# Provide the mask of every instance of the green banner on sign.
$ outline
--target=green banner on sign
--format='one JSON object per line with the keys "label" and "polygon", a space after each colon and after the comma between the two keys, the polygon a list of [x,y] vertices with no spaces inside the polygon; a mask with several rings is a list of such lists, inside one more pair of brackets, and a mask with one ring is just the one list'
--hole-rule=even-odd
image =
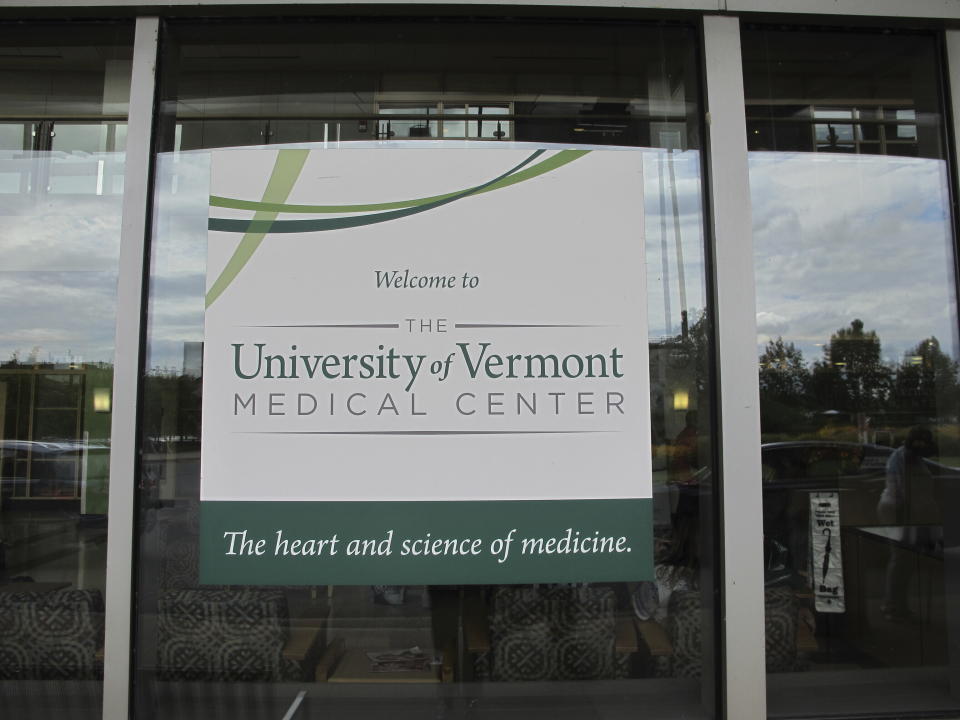
{"label": "green banner on sign", "polygon": [[652,578],[651,499],[602,500],[335,502],[237,501],[206,501],[201,504],[201,582],[208,584],[316,585],[399,584],[489,584],[618,581],[637,581]]}

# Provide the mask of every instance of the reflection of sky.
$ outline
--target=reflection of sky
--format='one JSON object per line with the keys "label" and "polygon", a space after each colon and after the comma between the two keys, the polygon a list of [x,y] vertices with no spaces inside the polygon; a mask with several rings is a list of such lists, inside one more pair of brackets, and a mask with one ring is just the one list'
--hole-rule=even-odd
{"label": "reflection of sky", "polygon": [[32,355],[42,362],[112,362],[114,349],[117,267],[119,251],[123,153],[35,153],[19,152],[0,152],[0,290],[0,362],[7,362],[15,353],[24,361]]}
{"label": "reflection of sky", "polygon": [[[649,337],[654,340],[662,336],[679,334],[681,319],[681,280],[685,289],[689,323],[693,325],[705,307],[705,271],[703,245],[703,225],[699,151],[676,152],[672,157],[665,151],[651,150],[645,152],[645,224]],[[678,246],[682,262],[682,273],[678,272]],[[671,164],[674,172],[671,183]]]}
{"label": "reflection of sky", "polygon": [[939,339],[943,350],[957,357],[956,315],[946,170],[944,161],[865,155],[755,152],[749,157],[757,288],[758,352],[770,338],[781,337],[799,346],[808,362],[822,358],[822,346],[837,329],[860,317],[866,329],[877,331],[884,360],[897,363],[906,351],[932,335]]}
{"label": "reflection of sky", "polygon": [[7,362],[16,352],[22,362],[32,354],[41,362],[112,362],[114,349],[117,274],[115,270],[100,272],[88,271],[66,272],[0,272],[0,306],[2,314],[0,321],[0,362]]}
{"label": "reflection of sky", "polygon": [[[857,317],[880,335],[885,359],[895,361],[926,336],[937,335],[944,350],[958,355],[945,163],[936,160],[833,154],[754,152],[750,158],[758,298],[758,347],[779,335],[799,346],[808,362],[819,358],[831,334]],[[0,361],[36,350],[39,360],[77,358],[90,362],[111,360],[114,345],[116,268],[120,229],[119,173],[123,154],[0,154],[0,251],[4,259],[0,273]],[[202,340],[209,152],[159,156],[148,367],[181,368],[184,342]],[[681,310],[675,220],[679,221],[687,299],[691,323],[705,304],[699,152],[678,152],[672,159],[675,181],[670,183],[668,154],[662,150],[644,150],[649,335],[653,338],[678,332]],[[40,171],[70,179],[70,192],[37,193],[31,183]]]}
{"label": "reflection of sky", "polygon": [[185,342],[203,341],[203,328],[210,159],[210,152],[176,153],[159,154],[156,170],[157,175],[153,251],[151,274],[147,368],[179,370],[183,362],[183,346]]}
{"label": "reflection of sky", "polygon": [[[157,166],[157,193],[147,368],[179,369],[183,361],[183,343],[202,341],[203,325],[210,153],[205,151],[175,154],[161,154]],[[702,236],[700,166],[698,151],[678,152],[673,157],[674,182],[670,181],[668,153],[660,150],[644,150],[644,165],[649,335],[653,338],[679,333],[681,305],[677,267],[677,237],[673,201],[675,194],[688,307],[691,325],[705,305],[705,283]],[[668,287],[664,286],[662,239],[666,241]],[[668,332],[664,309],[670,305],[670,327]],[[661,219],[661,192],[664,212]]]}

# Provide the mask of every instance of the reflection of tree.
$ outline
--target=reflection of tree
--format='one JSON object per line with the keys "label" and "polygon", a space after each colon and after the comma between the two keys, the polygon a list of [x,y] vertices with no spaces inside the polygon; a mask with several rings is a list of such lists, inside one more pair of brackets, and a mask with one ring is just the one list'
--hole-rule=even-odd
{"label": "reflection of tree", "polygon": [[710,400],[709,394],[711,363],[710,332],[710,321],[707,311],[694,311],[697,319],[688,327],[685,321],[681,334],[664,339],[659,346],[664,352],[664,357],[671,375],[678,377],[682,376],[690,385],[689,390],[692,398],[696,398],[692,407],[708,407]]}
{"label": "reflection of tree", "polygon": [[906,353],[906,357],[896,370],[890,397],[890,409],[911,411],[931,417],[938,415],[938,406],[949,410],[949,414],[953,414],[960,398],[957,376],[960,365],[941,351],[939,341],[931,336]]}
{"label": "reflection of tree", "polygon": [[144,386],[143,421],[144,437],[154,441],[197,442],[200,437],[200,406],[202,382],[200,378],[195,376],[170,372],[151,372],[145,377]]}
{"label": "reflection of tree", "polygon": [[711,335],[710,320],[706,311],[702,311],[689,329],[687,340],[690,346],[695,365],[695,387],[698,400],[698,407],[706,408],[710,405],[708,395],[710,380],[710,362],[711,354],[710,339]]}
{"label": "reflection of tree", "polygon": [[20,367],[25,368],[35,367],[41,365],[51,365],[54,363],[43,363],[39,360],[40,346],[33,346],[26,360],[22,360],[20,350],[15,350],[12,352],[9,360],[4,362],[0,362],[0,368],[12,369]]}
{"label": "reflection of tree", "polygon": [[855,413],[881,409],[884,405],[891,385],[891,370],[881,362],[881,350],[880,339],[874,331],[865,332],[862,320],[854,319],[848,328],[841,328],[836,331],[825,346],[823,359],[814,363],[811,381],[812,393],[817,406],[822,408]]}
{"label": "reflection of tree", "polygon": [[[684,323],[680,334],[662,338],[660,343],[651,344],[650,368],[651,374],[651,411],[652,435],[655,444],[672,444],[686,417],[686,410],[696,410],[698,418],[697,431],[700,441],[705,443],[710,434],[711,376],[712,369],[709,313],[705,311],[692,311],[696,320],[691,324]],[[686,404],[681,408],[674,405],[673,393],[678,390],[686,392]],[[700,459],[709,457],[708,447],[700,447],[698,451]]]}
{"label": "reflection of tree", "polygon": [[780,338],[769,341],[759,358],[759,382],[762,431],[766,435],[801,436],[814,430],[820,436],[828,427],[833,437],[858,437],[865,442],[877,442],[875,431],[889,431],[918,422],[954,422],[960,405],[960,364],[943,351],[936,337],[927,338],[908,351],[900,365],[886,365],[881,360],[881,342],[875,331],[866,331],[862,320],[854,319],[849,326],[836,330],[823,348],[823,357],[808,366],[797,346]]}
{"label": "reflection of tree", "polygon": [[777,433],[794,431],[803,426],[807,410],[809,406],[810,373],[806,366],[802,353],[793,343],[785,343],[781,336],[775,340],[770,340],[759,359],[759,383],[761,402],[761,425],[764,433]]}

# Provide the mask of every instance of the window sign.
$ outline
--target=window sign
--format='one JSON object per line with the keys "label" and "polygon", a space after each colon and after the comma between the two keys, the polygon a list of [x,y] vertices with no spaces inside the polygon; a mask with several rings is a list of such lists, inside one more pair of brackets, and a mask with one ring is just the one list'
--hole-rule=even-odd
{"label": "window sign", "polygon": [[812,576],[816,611],[820,612],[841,613],[845,611],[843,574],[840,535],[841,526],[840,517],[839,494],[835,492],[816,492],[810,494],[810,525],[812,556]]}
{"label": "window sign", "polygon": [[204,357],[201,546],[201,581],[228,584],[508,583],[637,580],[652,578],[651,477],[641,152],[629,149],[562,149],[501,143],[495,148],[433,147],[221,150],[212,155]]}

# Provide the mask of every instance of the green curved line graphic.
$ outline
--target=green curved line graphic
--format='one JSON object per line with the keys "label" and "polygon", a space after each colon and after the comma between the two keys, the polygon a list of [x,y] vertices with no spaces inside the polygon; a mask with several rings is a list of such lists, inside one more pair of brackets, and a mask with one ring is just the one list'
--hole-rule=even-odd
{"label": "green curved line graphic", "polygon": [[428,204],[374,214],[341,218],[279,221],[272,219],[254,220],[210,218],[207,225],[210,230],[227,232],[288,233],[315,232],[349,228],[381,223],[424,212],[476,193],[485,188],[512,174],[529,163],[546,150],[538,150],[518,165],[502,175],[481,185]]}
{"label": "green curved line graphic", "polygon": [[[276,221],[277,210],[258,210],[252,220],[235,220],[211,218],[208,223],[209,229],[230,232],[243,232],[245,236],[206,296],[207,309],[222,294],[243,268],[268,233],[317,231],[337,229],[384,222],[426,211],[468,196],[511,185],[537,176],[575,160],[590,151],[563,151],[526,171],[520,170],[547,151],[542,149],[536,151],[522,162],[502,175],[486,183],[457,193],[444,195],[440,199],[399,210],[352,218],[339,218],[324,220]],[[299,176],[309,150],[299,151],[279,151],[272,176],[264,193],[263,206],[282,205]]]}
{"label": "green curved line graphic", "polygon": [[[281,202],[285,201],[297,180],[310,151],[306,150],[279,150],[273,171],[265,189],[263,198],[265,202]],[[265,233],[248,232],[242,239],[227,264],[206,295],[205,304],[207,308],[222,294],[254,253],[264,238]],[[277,213],[272,211],[258,211],[254,217],[255,221],[275,220]]]}
{"label": "green curved line graphic", "polygon": [[[462,195],[467,189],[444,194],[402,201],[366,204],[338,205],[309,205],[243,200],[210,195],[210,206],[242,210],[270,211],[280,213],[296,213],[309,214],[365,212],[400,209],[427,204]],[[543,174],[572,161],[590,152],[589,150],[563,150],[538,164],[502,180],[476,193],[493,191]]]}

